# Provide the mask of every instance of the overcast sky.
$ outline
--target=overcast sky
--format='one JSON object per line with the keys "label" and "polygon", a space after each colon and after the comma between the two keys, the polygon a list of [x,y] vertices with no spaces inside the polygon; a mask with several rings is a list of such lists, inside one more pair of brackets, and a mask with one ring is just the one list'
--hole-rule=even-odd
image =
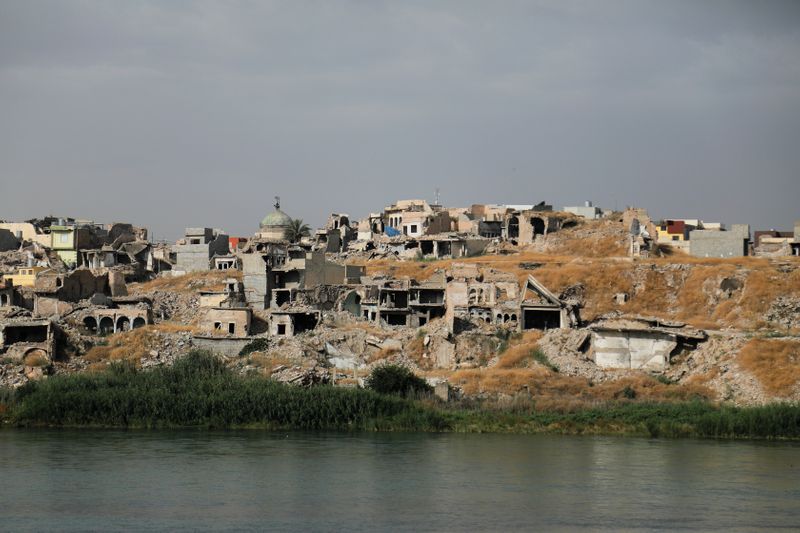
{"label": "overcast sky", "polygon": [[680,217],[790,229],[800,211],[800,2],[756,1],[445,1],[123,2],[0,0],[0,218],[21,219],[52,214],[147,225],[157,238],[177,239],[185,226],[215,226],[240,235],[252,234],[278,194],[287,213],[318,226],[330,212],[347,212],[359,218],[400,198],[432,198],[438,186],[445,206],[465,206],[475,203],[534,203],[545,200],[559,207],[591,200],[602,207],[644,206],[655,217]]}

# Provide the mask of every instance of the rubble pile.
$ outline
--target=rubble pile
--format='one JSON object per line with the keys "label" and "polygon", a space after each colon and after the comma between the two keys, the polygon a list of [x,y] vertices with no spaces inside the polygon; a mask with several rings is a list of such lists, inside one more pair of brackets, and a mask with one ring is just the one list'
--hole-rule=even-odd
{"label": "rubble pile", "polygon": [[800,329],[800,297],[792,296],[779,296],[771,305],[764,317],[768,322],[773,323],[781,327],[788,329]]}

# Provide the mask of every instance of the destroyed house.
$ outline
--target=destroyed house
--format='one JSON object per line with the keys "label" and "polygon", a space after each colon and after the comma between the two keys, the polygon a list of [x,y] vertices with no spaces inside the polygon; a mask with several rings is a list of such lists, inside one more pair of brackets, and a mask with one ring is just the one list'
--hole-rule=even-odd
{"label": "destroyed house", "polygon": [[288,261],[288,251],[285,245],[254,241],[250,243],[249,249],[239,255],[242,266],[244,287],[247,302],[255,309],[266,309],[270,303],[269,280],[272,269],[283,267]]}
{"label": "destroyed house", "polygon": [[381,283],[378,289],[378,320],[386,325],[393,326],[408,326],[410,310],[409,305],[409,282],[400,280],[394,280]]}
{"label": "destroyed house", "polygon": [[173,247],[176,259],[174,267],[175,271],[184,273],[202,271],[207,271],[211,269],[212,259],[216,256],[224,256],[229,254],[229,237],[220,230],[209,228],[186,228],[184,238],[178,241]]}
{"label": "destroyed house", "polygon": [[238,269],[238,260],[235,254],[225,254],[223,255],[215,255],[212,260],[213,262],[213,270],[234,270]]}
{"label": "destroyed house", "polygon": [[244,276],[244,285],[248,303],[257,309],[277,308],[295,301],[298,291],[326,285],[345,285],[358,282],[365,271],[364,267],[352,265],[347,266],[326,260],[324,250],[309,251],[300,246],[272,244],[262,250],[241,254]]}
{"label": "destroyed house", "polygon": [[335,213],[331,214],[325,227],[317,231],[315,235],[315,249],[321,249],[326,253],[339,253],[345,250],[349,243],[357,239],[358,235],[358,230],[351,227],[349,215]]}
{"label": "destroyed house", "polygon": [[86,225],[68,224],[61,220],[58,225],[50,225],[51,247],[58,255],[65,264],[71,267],[81,266],[81,257],[78,250],[96,248],[101,245],[101,241],[94,226]]}
{"label": "destroyed house", "polygon": [[418,237],[423,235],[447,232],[451,230],[451,222],[449,212],[440,209],[436,210],[424,200],[402,200],[384,209],[383,218],[384,228],[392,228],[391,234]]}
{"label": "destroyed house", "polygon": [[147,270],[152,270],[153,262],[150,243],[143,241],[127,241],[119,243],[115,249],[113,245],[106,245],[96,249],[84,249],[79,251],[81,259],[80,263],[90,269],[112,268],[118,266],[124,266],[127,273],[126,278],[140,280]]}
{"label": "destroyed house", "polygon": [[269,319],[270,335],[280,337],[292,337],[298,334],[313,330],[320,323],[321,314],[319,311],[302,309],[304,310],[271,310]]}
{"label": "destroyed house", "polygon": [[436,259],[469,257],[482,254],[491,241],[477,236],[460,235],[451,233],[444,233],[415,238],[401,236],[389,238],[385,238],[376,245],[378,249],[405,259]]}
{"label": "destroyed house", "polygon": [[422,282],[411,280],[371,280],[346,296],[341,308],[367,320],[390,326],[421,327],[436,318],[444,317],[446,309],[445,296],[446,289],[443,278]]}
{"label": "destroyed house", "polygon": [[506,217],[504,227],[504,237],[508,240],[517,242],[521,244],[529,244],[535,242],[539,237],[544,238],[550,233],[558,230],[562,227],[565,217],[573,217],[574,215],[562,215],[545,211],[541,211],[535,208],[530,210],[513,211]]}
{"label": "destroyed house", "polygon": [[445,281],[442,275],[442,280],[431,280],[426,282],[418,283],[412,280],[408,289],[409,300],[408,304],[410,309],[409,326],[414,327],[422,327],[433,319],[445,317],[446,311],[446,290]]}
{"label": "destroyed house", "polygon": [[68,273],[61,273],[51,270],[43,271],[36,279],[34,289],[34,313],[40,316],[51,316],[69,312],[72,308],[69,304],[88,299],[97,294],[107,296],[112,295],[112,287],[109,281],[109,273],[95,275],[87,268],[80,268]]}
{"label": "destroyed house", "polygon": [[374,322],[378,322],[378,316],[379,286],[376,284],[367,284],[358,290],[360,298],[358,309],[363,317],[368,320]]}
{"label": "destroyed house", "polygon": [[571,327],[576,320],[573,309],[552,293],[532,276],[528,276],[520,295],[520,313],[522,330],[536,329],[545,330]]}
{"label": "destroyed house", "polygon": [[27,222],[0,222],[0,229],[7,230],[14,236],[17,241],[40,244],[42,246],[51,247],[52,243],[52,239],[49,233],[49,228],[46,233],[40,226],[32,221]]}
{"label": "destroyed house", "polygon": [[54,323],[49,320],[17,319],[0,323],[0,356],[21,361],[30,356],[37,356],[46,360],[53,360],[56,356],[57,342],[60,336],[60,331]]}
{"label": "destroyed house", "polygon": [[686,327],[681,323],[677,323],[655,319],[626,319],[619,319],[590,326],[592,334],[592,347],[591,356],[600,368],[615,368],[660,371],[668,367],[673,356],[692,349],[707,338],[705,332]]}
{"label": "destroyed house", "polygon": [[212,307],[204,309],[204,313],[199,325],[201,335],[216,337],[230,337],[239,338],[249,336],[252,318],[252,310],[247,307]]}
{"label": "destroyed house", "polygon": [[229,278],[224,281],[224,288],[220,291],[202,290],[198,292],[199,298],[199,307],[223,307],[227,308],[236,307],[243,307],[247,305],[244,293],[244,284],[235,278]]}
{"label": "destroyed house", "polygon": [[108,308],[93,308],[79,315],[82,327],[91,334],[107,335],[139,328],[153,323],[152,310],[152,303],[149,298],[142,296],[122,296],[108,299]]}
{"label": "destroyed house", "polygon": [[510,274],[489,270],[482,272],[473,264],[453,264],[450,274],[451,280],[446,283],[446,317],[450,329],[456,332],[469,327],[468,322],[501,325],[507,324],[514,329],[518,329],[519,307],[519,286],[515,277]]}

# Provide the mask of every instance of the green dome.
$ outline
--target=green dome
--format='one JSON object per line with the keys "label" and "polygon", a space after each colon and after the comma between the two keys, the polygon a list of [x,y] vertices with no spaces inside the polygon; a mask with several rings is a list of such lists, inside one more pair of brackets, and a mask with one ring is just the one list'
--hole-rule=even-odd
{"label": "green dome", "polygon": [[261,228],[269,227],[270,228],[281,227],[286,228],[290,227],[292,223],[292,219],[286,214],[279,209],[265,216],[260,225]]}

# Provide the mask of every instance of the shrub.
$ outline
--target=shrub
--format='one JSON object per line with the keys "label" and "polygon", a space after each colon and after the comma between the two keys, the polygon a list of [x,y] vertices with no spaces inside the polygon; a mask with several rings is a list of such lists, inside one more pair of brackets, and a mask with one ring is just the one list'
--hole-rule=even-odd
{"label": "shrub", "polygon": [[423,379],[417,376],[407,366],[392,364],[383,364],[374,368],[370,375],[366,381],[366,387],[381,394],[391,394],[404,396],[415,395],[432,392],[432,387]]}
{"label": "shrub", "polygon": [[672,385],[676,383],[676,381],[669,377],[665,375],[661,374],[658,374],[653,377],[658,381],[658,382],[667,385]]}
{"label": "shrub", "polygon": [[260,376],[241,376],[228,369],[220,359],[206,352],[194,351],[172,365],[143,370],[124,360],[108,366],[108,371],[55,376],[50,379],[21,387],[16,392],[13,419],[23,425],[142,427],[197,426],[214,427],[249,426],[304,429],[362,429],[442,430],[448,426],[445,418],[437,412],[404,399],[380,395],[372,391],[325,386],[302,388],[278,383]]}

